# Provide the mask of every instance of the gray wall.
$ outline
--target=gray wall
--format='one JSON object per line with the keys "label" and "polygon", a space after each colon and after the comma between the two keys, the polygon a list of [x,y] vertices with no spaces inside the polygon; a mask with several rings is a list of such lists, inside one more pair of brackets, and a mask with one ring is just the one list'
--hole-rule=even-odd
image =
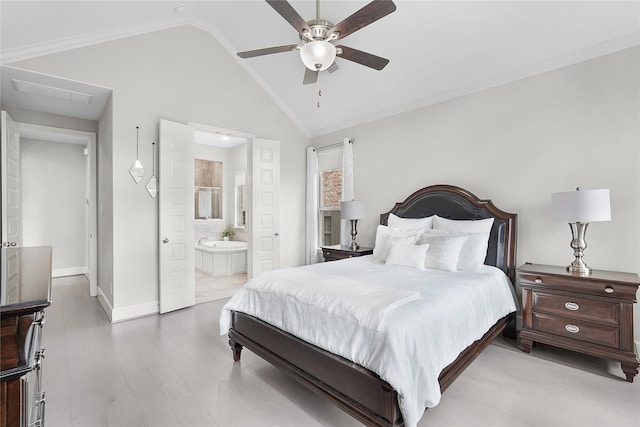
{"label": "gray wall", "polygon": [[[281,223],[288,225],[280,231],[282,250],[281,263],[283,267],[299,265],[304,262],[304,248],[299,236],[304,235],[304,202],[305,148],[309,140],[212,35],[190,26],[178,27],[13,63],[17,67],[112,88],[112,115],[105,123],[112,122],[112,135],[100,125],[99,178],[100,201],[99,206],[99,285],[101,289],[108,287],[109,272],[102,274],[104,252],[112,245],[111,254],[107,254],[106,268],[112,269],[113,293],[112,305],[116,318],[157,310],[158,292],[158,199],[150,198],[143,186],[151,176],[152,141],[158,141],[158,123],[161,118],[183,123],[190,121],[239,131],[281,141],[282,164]],[[140,184],[135,184],[128,171],[136,157],[136,126],[140,126],[140,159],[148,172]],[[109,226],[111,222],[112,243],[108,241]],[[112,146],[102,145],[110,139]],[[109,207],[109,191],[113,203]],[[108,265],[110,255],[113,265]]]}
{"label": "gray wall", "polygon": [[87,269],[87,241],[85,213],[86,159],[83,145],[26,139],[22,138],[21,143],[21,179],[23,246],[53,246],[52,265],[54,276],[85,273]]}
{"label": "gray wall", "polygon": [[[582,187],[586,189],[609,188],[611,193],[612,222],[592,223],[588,230],[585,260],[592,268],[633,272],[640,272],[640,57],[637,47],[529,78],[314,139],[313,144],[319,146],[335,143],[346,136],[355,138],[354,153],[355,195],[367,203],[369,216],[358,223],[358,239],[361,244],[372,246],[379,213],[386,212],[417,189],[434,184],[451,184],[466,188],[480,198],[492,199],[498,207],[518,214],[518,263],[530,262],[567,266],[573,259],[573,252],[569,245],[571,237],[567,224],[555,221],[551,215],[550,194]],[[640,341],[640,311],[636,304],[635,317],[635,340]]]}

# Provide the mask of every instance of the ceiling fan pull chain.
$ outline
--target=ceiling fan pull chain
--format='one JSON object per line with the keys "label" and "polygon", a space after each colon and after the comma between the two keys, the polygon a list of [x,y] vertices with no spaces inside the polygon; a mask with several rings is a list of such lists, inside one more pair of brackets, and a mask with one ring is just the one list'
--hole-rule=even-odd
{"label": "ceiling fan pull chain", "polygon": [[[318,97],[321,97],[322,95],[322,93],[321,88],[318,92]],[[318,99],[317,104],[317,108],[320,108],[320,102]]]}

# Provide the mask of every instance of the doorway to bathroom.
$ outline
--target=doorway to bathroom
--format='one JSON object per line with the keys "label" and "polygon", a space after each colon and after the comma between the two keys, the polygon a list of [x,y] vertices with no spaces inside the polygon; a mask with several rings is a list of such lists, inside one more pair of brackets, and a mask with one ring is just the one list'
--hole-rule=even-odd
{"label": "doorway to bathroom", "polygon": [[[195,131],[245,138],[246,144],[246,156],[242,156],[246,161],[246,208],[244,216],[241,211],[234,217],[247,219],[245,228],[235,223],[231,228],[237,240],[243,239],[236,233],[243,233],[247,242],[247,277],[251,278],[262,272],[279,268],[280,258],[279,202],[280,182],[280,141],[258,138],[251,134],[245,134],[190,122],[183,124],[162,119],[160,123],[159,164],[159,200],[159,310],[161,314],[190,306],[195,304],[195,247],[204,244],[220,244],[219,237],[225,242],[223,233],[213,235],[214,241],[207,234],[195,239],[196,215],[195,182],[194,163],[196,158],[195,149],[200,144],[195,144]],[[203,219],[225,231],[232,217],[227,214],[222,220]],[[222,197],[222,213],[229,204],[230,197]],[[207,207],[214,197],[213,190],[211,195],[203,195]],[[207,233],[216,231],[207,226]]]}
{"label": "doorway to bathroom", "polygon": [[225,130],[206,127],[206,130],[194,130],[194,201],[195,303],[201,303],[230,297],[247,282],[249,240],[247,225],[247,201],[246,182],[248,138]]}

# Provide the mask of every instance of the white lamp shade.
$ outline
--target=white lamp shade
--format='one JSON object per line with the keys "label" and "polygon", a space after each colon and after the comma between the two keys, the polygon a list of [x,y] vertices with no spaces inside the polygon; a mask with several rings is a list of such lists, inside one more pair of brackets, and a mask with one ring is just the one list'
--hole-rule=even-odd
{"label": "white lamp shade", "polygon": [[316,71],[316,70],[321,71],[328,69],[332,65],[335,60],[336,54],[336,49],[334,45],[326,41],[318,40],[309,42],[303,45],[300,50],[300,55],[303,62],[307,68]]}
{"label": "white lamp shade", "polygon": [[366,209],[365,205],[363,201],[357,201],[344,201],[340,203],[341,211],[341,217],[348,220],[353,219],[361,219],[366,217]]}
{"label": "white lamp shade", "polygon": [[600,221],[611,221],[610,200],[609,189],[596,189],[594,190],[579,190],[567,192],[551,193],[552,208],[554,215],[557,220],[571,223],[578,222],[586,223]]}

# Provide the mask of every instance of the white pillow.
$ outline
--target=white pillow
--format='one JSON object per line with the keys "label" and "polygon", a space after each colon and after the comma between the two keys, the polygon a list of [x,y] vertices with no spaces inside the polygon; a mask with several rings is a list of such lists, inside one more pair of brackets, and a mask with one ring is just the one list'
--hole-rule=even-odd
{"label": "white pillow", "polygon": [[391,247],[387,258],[385,262],[387,264],[409,267],[425,270],[425,261],[427,250],[430,246],[427,244],[419,245],[402,243],[402,242],[395,241],[391,243]]}
{"label": "white pillow", "polygon": [[463,271],[479,272],[484,264],[487,255],[488,243],[492,226],[494,222],[494,218],[490,218],[478,220],[452,220],[435,216],[432,227],[436,230],[444,230],[452,232],[461,232],[466,234],[467,238],[463,246],[458,263],[457,269]]}
{"label": "white pillow", "polygon": [[458,260],[456,270],[461,271],[480,272],[484,263],[487,253],[489,233],[469,233],[432,229],[434,230],[427,230],[423,233],[432,236],[448,236],[452,237],[459,236],[466,237],[461,249]]}
{"label": "white pillow", "polygon": [[415,244],[417,239],[418,235],[422,230],[402,230],[382,225],[378,225],[376,233],[375,245],[374,247],[373,256],[380,262],[385,262],[390,250],[391,244],[393,241],[397,241],[408,244]]}
{"label": "white pillow", "polygon": [[408,229],[433,229],[433,216],[429,217],[421,218],[402,218],[390,213],[388,218],[387,225],[390,227],[407,230]]}
{"label": "white pillow", "polygon": [[440,235],[426,232],[420,235],[418,244],[429,244],[429,248],[427,251],[424,264],[426,268],[447,271],[457,271],[457,265],[460,253],[466,237],[462,235],[457,236],[447,235]]}
{"label": "white pillow", "polygon": [[490,233],[495,218],[491,218],[476,220],[452,220],[434,215],[433,224],[433,229],[452,231],[478,233]]}

